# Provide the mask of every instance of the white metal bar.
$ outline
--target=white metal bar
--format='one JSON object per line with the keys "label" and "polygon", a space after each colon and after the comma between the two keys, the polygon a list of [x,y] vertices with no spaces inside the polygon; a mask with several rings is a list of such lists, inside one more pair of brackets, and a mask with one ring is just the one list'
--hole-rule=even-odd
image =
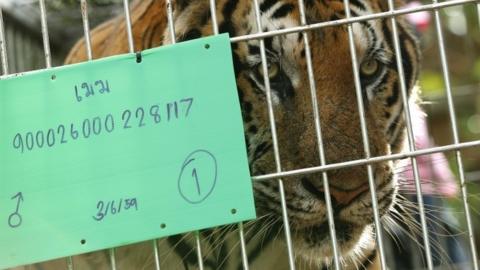
{"label": "white metal bar", "polygon": [[201,245],[200,236],[200,232],[196,230],[195,235],[196,246],[197,252],[197,256],[199,268],[199,270],[203,270],[204,269],[203,262],[202,250]]}
{"label": "white metal bar", "polygon": [[175,29],[174,24],[173,13],[171,0],[166,0],[167,8],[167,12],[168,24],[170,36],[172,42],[170,43],[174,44],[176,41]]}
{"label": "white metal bar", "polygon": [[92,52],[90,36],[90,31],[88,15],[88,9],[86,0],[81,0],[81,12],[83,24],[85,43],[85,44],[88,60],[92,60]]}
{"label": "white metal bar", "polygon": [[130,12],[129,7],[128,0],[124,0],[123,2],[125,17],[127,33],[128,40],[129,50],[130,53],[134,53],[135,50],[134,45],[132,30],[132,26]]}
{"label": "white metal bar", "polygon": [[[444,80],[448,104],[451,128],[454,142],[454,144],[459,144],[458,126],[457,126],[455,109],[453,101],[449,71],[448,63],[446,55],[445,45],[441,23],[440,15],[438,10],[434,10],[435,19],[435,23],[437,34],[438,44],[440,52],[440,57]],[[468,200],[468,192],[465,180],[462,158],[460,151],[456,151],[455,153],[458,169],[460,181],[463,204],[465,211],[465,215],[467,223],[468,234],[473,265],[475,270],[478,270],[478,263],[477,252],[470,211]],[[435,5],[438,0],[432,0]]]}
{"label": "white metal bar", "polygon": [[[354,41],[354,38],[352,24],[347,24],[348,29],[349,43],[353,70],[355,86],[361,129],[363,143],[366,160],[371,157],[370,147],[368,137],[368,133],[365,116],[365,110],[363,100],[360,77],[358,67],[358,62],[356,48]],[[368,177],[368,181],[370,189],[371,198],[375,224],[376,237],[378,250],[379,251],[381,268],[383,270],[387,270],[383,241],[380,217],[378,209],[378,203],[376,193],[375,177],[373,171],[372,165],[368,163],[367,167]],[[347,19],[351,18],[351,13],[349,0],[344,0],[343,2],[345,7],[346,17]]]}
{"label": "white metal bar", "polygon": [[39,0],[41,16],[41,29],[43,41],[45,58],[46,63],[46,67],[49,68],[52,66],[51,63],[51,55],[49,37],[47,21],[47,16],[46,11],[45,4],[44,0]]}
{"label": "white metal bar", "polygon": [[9,71],[8,66],[8,62],[6,45],[6,41],[4,27],[4,23],[2,11],[2,9],[0,6],[0,54],[3,72],[3,75],[8,75]]}
{"label": "white metal bar", "polygon": [[425,155],[430,155],[436,153],[460,150],[469,148],[480,147],[480,140],[476,140],[476,141],[461,143],[418,150],[395,154],[373,157],[366,159],[353,160],[351,161],[329,164],[322,166],[311,167],[300,169],[268,174],[251,177],[253,181],[262,181],[281,178],[317,173],[325,171],[340,169],[349,167],[358,166],[377,163],[385,161],[397,160]]}
{"label": "white metal bar", "polygon": [[112,248],[110,249],[109,250],[109,255],[111,270],[115,270],[117,269],[116,264],[115,250],[116,249]]}
{"label": "white metal bar", "polygon": [[210,4],[211,16],[213,31],[216,36],[219,32],[217,19],[216,12],[216,5],[215,0],[210,0]]}
{"label": "white metal bar", "polygon": [[240,36],[231,38],[231,42],[237,42],[255,39],[261,39],[274,36],[306,31],[310,31],[321,28],[349,24],[355,22],[360,22],[370,20],[386,18],[394,16],[398,16],[423,11],[429,11],[438,9],[442,9],[447,7],[461,5],[469,3],[476,3],[480,0],[452,0],[444,2],[432,4],[427,4],[416,7],[402,9],[391,12],[382,12],[350,18],[341,19],[333,21],[329,21],[311,24],[303,26],[292,27],[288,28]]}
{"label": "white metal bar", "polygon": [[241,249],[242,261],[243,269],[245,270],[249,270],[249,266],[248,259],[247,251],[245,243],[244,230],[243,223],[241,222],[238,223],[239,233],[240,243]]}
{"label": "white metal bar", "polygon": [[[46,70],[52,67],[51,60],[51,55],[49,37],[47,19],[47,15],[44,0],[39,0],[40,11],[41,19],[41,29],[43,42],[45,59],[46,66]],[[67,267],[69,270],[73,270],[73,257],[69,256],[71,257],[67,257]]]}
{"label": "white metal bar", "polygon": [[[407,92],[407,88],[405,80],[405,74],[403,66],[403,59],[400,47],[399,36],[396,19],[395,17],[391,17],[392,31],[397,64],[397,68],[404,111],[405,120],[407,125],[408,143],[410,151],[415,151],[416,149],[411,117],[411,113],[409,105],[409,101]],[[416,190],[417,199],[424,243],[424,248],[426,256],[428,269],[433,269],[433,266],[431,250],[428,232],[426,220],[425,210],[422,193],[422,189],[419,175],[419,171],[417,161],[415,157],[411,157],[410,160],[412,165]],[[389,9],[392,13],[395,9],[393,0],[388,0]]]}
{"label": "white metal bar", "polygon": [[159,251],[158,244],[157,240],[153,240],[152,242],[153,246],[154,257],[155,263],[155,270],[160,270],[160,264]]}
{"label": "white metal bar", "polygon": [[[307,32],[302,32],[306,56],[308,78],[312,101],[312,105],[317,141],[318,152],[320,159],[320,163],[322,166],[326,164],[326,161],[319,113],[319,106],[316,93],[317,89],[314,75],[311,51],[308,34]],[[322,172],[322,177],[324,189],[325,202],[327,207],[327,215],[334,259],[333,260],[335,269],[340,270],[340,258],[339,249],[336,237],[333,209],[331,198],[327,172]],[[301,25],[307,25],[304,1],[302,0],[298,0],[301,21]]]}
{"label": "white metal bar", "polygon": [[[172,5],[171,0],[165,0],[167,5],[167,8],[168,26],[171,40],[171,44],[175,44],[176,42],[175,28],[174,23]],[[199,231],[196,231],[195,234],[196,245],[198,262],[200,270],[203,270],[204,266],[203,267],[203,262],[202,249],[200,239],[200,235]]]}
{"label": "white metal bar", "polygon": [[[268,66],[266,55],[265,44],[263,39],[260,39],[260,49],[264,81],[266,91],[267,99],[268,112],[270,124],[272,139],[276,168],[277,172],[281,172],[282,170],[280,158],[274,111],[273,110],[272,93],[270,85]],[[295,270],[295,263],[293,251],[293,247],[286,203],[285,193],[283,181],[282,179],[278,179],[279,191],[281,199],[282,216],[287,246],[288,256],[290,269]],[[255,9],[256,23],[259,33],[263,32],[261,21],[261,13],[258,0],[253,0],[254,7]]]}
{"label": "white metal bar", "polygon": [[74,269],[73,258],[74,257],[69,256],[71,257],[67,257],[67,268],[68,270],[72,270]]}
{"label": "white metal bar", "polygon": [[[248,261],[248,257],[246,248],[246,244],[244,234],[244,230],[243,223],[239,221],[238,226],[238,227],[240,242],[242,261],[243,268],[244,270],[248,270],[249,268]],[[216,1],[214,0],[210,0],[210,9],[212,24],[213,31],[214,35],[218,35],[219,33],[218,23],[216,15]]]}

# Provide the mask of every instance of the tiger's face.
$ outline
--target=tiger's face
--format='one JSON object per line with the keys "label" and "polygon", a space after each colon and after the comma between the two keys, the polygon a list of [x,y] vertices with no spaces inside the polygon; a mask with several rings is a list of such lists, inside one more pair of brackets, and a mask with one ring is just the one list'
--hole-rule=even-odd
{"label": "tiger's face", "polygon": [[[323,28],[308,33],[315,78],[317,99],[327,164],[360,159],[365,157],[348,37],[347,25]],[[281,169],[285,171],[321,165],[308,76],[305,45],[301,33],[285,35],[265,38],[265,45],[278,141]],[[376,20],[353,24],[354,39],[358,60],[371,156],[387,155],[400,150],[404,136],[404,124],[400,85],[395,57],[390,20]],[[260,175],[277,171],[268,112],[266,89],[258,39],[233,44],[233,55],[238,88],[242,109],[252,175]],[[298,255],[309,261],[328,264],[332,257],[323,181],[321,173],[283,179],[288,215],[292,230],[294,249]],[[362,253],[362,248],[374,241],[372,226],[374,220],[366,166],[356,166],[327,172],[333,207],[337,239],[343,260]],[[233,36],[246,35],[258,32],[253,1],[245,0],[218,1],[220,32],[229,32]],[[269,31],[297,26],[301,23],[297,0],[270,1],[260,1],[262,31]],[[380,214],[386,214],[395,199],[396,183],[392,162],[381,162],[372,165],[371,170],[375,182]],[[256,181],[254,187],[258,214],[274,216],[281,220],[282,212],[278,181]],[[416,42],[403,19],[399,18],[398,22],[407,86],[410,92],[416,81],[419,55]],[[324,22],[346,17],[343,1],[318,1],[306,1],[308,23]],[[352,17],[389,10],[385,0],[364,0],[351,3]],[[211,31],[210,23],[194,23],[182,24],[182,15],[176,18],[176,27],[181,39]],[[192,14],[197,10],[209,11],[205,3],[186,5],[180,14]]]}
{"label": "tiger's face", "polygon": [[[318,104],[326,164],[361,159],[365,157],[349,44],[347,25],[321,28],[308,32],[316,94]],[[307,66],[307,53],[301,33],[264,38],[265,46],[275,119],[281,169],[285,171],[321,165]],[[387,155],[401,151],[405,128],[400,85],[395,56],[390,19],[365,21],[353,24],[354,42],[357,53],[365,112],[365,119],[371,156]],[[267,104],[267,93],[261,61],[259,40],[250,40],[232,44],[234,66],[244,122],[245,133],[252,176],[277,172]],[[318,173],[282,179],[296,256],[318,265],[330,265],[332,255],[322,174]],[[366,166],[358,166],[327,171],[337,238],[343,260],[353,260],[365,248],[372,247],[374,240],[372,225],[374,221]],[[133,10],[133,32],[142,34],[134,36],[137,50],[171,43],[167,25],[165,1],[136,1]],[[209,0],[175,0],[173,22],[178,42],[213,34]],[[217,0],[216,5],[219,30],[237,36],[258,33],[253,0]],[[263,32],[299,26],[301,21],[297,0],[259,0]],[[127,51],[123,19],[119,17],[93,31],[94,58]],[[371,173],[374,178],[380,214],[386,214],[394,202],[397,188],[393,162],[380,162],[371,165]],[[399,17],[397,21],[407,88],[411,95],[416,80],[419,63],[418,45],[405,20]],[[254,181],[255,200],[259,217],[266,215],[280,221],[282,217],[279,181]],[[306,18],[309,24],[345,18],[345,8],[342,0],[305,0]],[[349,5],[353,16],[388,11],[387,0],[356,0]],[[67,63],[85,59],[81,40],[70,54]],[[396,0],[396,8],[400,7],[403,2]]]}

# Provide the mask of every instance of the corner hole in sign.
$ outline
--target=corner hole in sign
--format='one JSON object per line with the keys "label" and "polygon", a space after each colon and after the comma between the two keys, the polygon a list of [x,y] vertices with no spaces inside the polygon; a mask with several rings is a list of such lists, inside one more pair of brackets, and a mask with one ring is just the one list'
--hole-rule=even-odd
{"label": "corner hole in sign", "polygon": [[141,52],[137,52],[136,55],[136,61],[137,63],[141,63],[142,61],[142,56]]}

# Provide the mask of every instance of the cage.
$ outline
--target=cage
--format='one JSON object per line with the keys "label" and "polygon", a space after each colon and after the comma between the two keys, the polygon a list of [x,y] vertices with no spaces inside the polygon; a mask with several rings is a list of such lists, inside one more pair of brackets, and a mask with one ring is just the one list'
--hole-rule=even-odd
{"label": "cage", "polygon": [[[380,269],[398,269],[394,261],[401,260],[392,250],[396,240],[386,240],[388,234],[379,211],[374,174],[372,168],[376,163],[395,160],[408,160],[412,165],[411,200],[416,200],[419,238],[408,241],[409,246],[422,246],[414,264],[401,269],[434,269],[444,267],[463,269],[478,269],[474,216],[471,212],[475,210],[471,203],[475,198],[475,194],[467,190],[467,185],[476,175],[466,171],[464,153],[475,152],[480,143],[477,133],[462,140],[459,129],[464,123],[459,121],[458,113],[460,96],[474,97],[478,89],[478,81],[466,90],[458,90],[451,81],[451,59],[447,58],[444,24],[445,18],[451,23],[462,17],[441,17],[442,12],[454,8],[461,13],[480,8],[478,0],[453,0],[440,2],[436,0],[409,7],[397,7],[393,0],[385,1],[389,11],[356,16],[352,15],[350,3],[357,1],[342,0],[345,7],[345,17],[329,21],[307,23],[304,0],[297,1],[301,20],[299,26],[263,31],[261,5],[264,1],[252,0],[258,33],[230,37],[233,44],[254,40],[259,40],[262,72],[267,97],[265,104],[268,110],[276,171],[260,175],[252,175],[252,181],[274,181],[278,182],[282,220],[282,232],[285,242],[282,255],[285,269],[304,269],[296,264],[295,246],[293,242],[284,187],[284,181],[290,177],[314,174],[321,174],[329,225],[325,227],[329,232],[332,252],[332,269],[345,269],[337,242],[328,176],[333,171],[362,165],[367,171],[379,263]],[[317,88],[314,71],[309,40],[309,33],[315,30],[346,25],[353,77],[358,107],[364,158],[330,163],[326,161],[319,110],[322,105],[317,102]],[[354,41],[355,23],[387,19],[392,25],[392,43],[395,50],[396,68],[400,78],[400,91],[406,124],[407,136],[406,149],[401,153],[376,156],[372,154],[365,115],[366,105],[363,98],[357,49]],[[305,49],[308,86],[314,115],[311,120],[314,125],[320,165],[288,170],[282,169],[282,160],[280,154],[281,145],[278,139],[269,73],[269,64],[264,41],[269,38],[293,33],[300,33]],[[435,51],[439,60],[437,68],[441,70],[441,87],[446,93],[439,98],[431,97],[441,105],[427,109],[430,114],[441,107],[448,121],[440,117],[435,121],[448,122],[448,127],[441,132],[452,134],[442,146],[428,145],[423,149],[418,149],[413,117],[416,109],[408,101],[407,87],[405,83],[405,67],[402,63],[401,36],[397,27],[397,17],[428,11],[433,16],[435,34],[431,38],[431,45],[439,48]],[[466,228],[461,234],[465,236],[465,245],[456,246],[450,242],[435,246],[429,222],[442,208],[431,208],[422,193],[420,158],[440,153],[451,154],[451,162],[459,182],[458,208]],[[9,15],[3,15],[0,8],[0,44],[3,74],[2,78],[21,71],[52,67],[52,63],[60,64],[53,45],[53,55],[50,50],[50,39],[47,23],[48,19],[44,0],[39,0],[39,12],[41,19],[41,34],[27,27],[19,27]],[[249,233],[240,222],[234,235],[227,236],[235,238],[239,245],[236,255],[243,269],[253,268],[248,251],[245,235]],[[206,251],[202,242],[211,240],[200,231],[188,235],[196,250],[197,268],[206,269],[212,266],[206,265]],[[456,248],[465,250],[463,264],[438,265],[433,260],[452,245]],[[86,0],[81,0],[78,8],[81,12],[88,59],[92,61],[93,55],[91,44],[89,20]],[[144,245],[149,247],[154,269],[171,269],[162,265],[162,248],[156,239]],[[135,48],[128,0],[123,0],[129,54],[135,53]],[[176,42],[174,13],[171,0],[165,0],[168,31],[172,44]],[[118,253],[121,247],[108,250],[108,262],[101,266],[119,270],[117,260],[127,252]],[[219,34],[217,5],[215,0],[209,0],[210,14],[214,34]],[[56,260],[55,268],[75,269],[75,257]],[[468,118],[466,125],[480,126],[478,115]],[[25,266],[14,269],[35,269],[36,266]],[[273,268],[257,268],[262,269],[279,269],[278,265]],[[305,270],[312,266],[306,265]],[[273,257],[277,255],[268,253]]]}

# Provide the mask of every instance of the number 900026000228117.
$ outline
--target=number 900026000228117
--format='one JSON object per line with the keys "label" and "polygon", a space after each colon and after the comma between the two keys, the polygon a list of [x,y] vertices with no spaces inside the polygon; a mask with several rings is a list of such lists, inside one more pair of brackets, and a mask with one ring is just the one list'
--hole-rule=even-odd
{"label": "number 900026000228117", "polygon": [[61,124],[56,127],[35,131],[17,132],[12,141],[12,147],[23,153],[27,151],[32,151],[36,149],[50,148],[60,144],[65,144],[81,138],[88,139],[94,136],[104,133],[111,133],[117,130],[122,130],[134,128],[141,128],[150,125],[155,125],[159,124],[163,121],[169,122],[188,118],[194,102],[194,98],[184,98],[179,100],[162,104],[156,104],[148,106],[142,106],[132,109],[126,109],[117,114],[109,114],[85,119],[80,123]]}

